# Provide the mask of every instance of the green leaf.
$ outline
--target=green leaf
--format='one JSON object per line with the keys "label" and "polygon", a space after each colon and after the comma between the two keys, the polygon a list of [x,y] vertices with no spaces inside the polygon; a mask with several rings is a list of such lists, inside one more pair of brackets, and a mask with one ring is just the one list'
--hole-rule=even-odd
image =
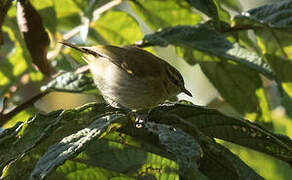
{"label": "green leaf", "polygon": [[[217,138],[237,144],[262,152],[263,152],[282,160],[290,164],[292,163],[292,142],[290,138],[286,136],[272,133],[255,123],[252,123],[244,119],[232,117],[227,116],[214,109],[210,109],[198,106],[186,104],[167,104],[162,106],[155,108],[150,112],[149,119],[156,122],[166,124],[175,124],[186,132],[187,132],[195,126],[207,136]],[[183,119],[186,121],[177,121],[178,117]]]}
{"label": "green leaf", "polygon": [[246,27],[246,26],[254,28],[259,27],[281,28],[291,28],[292,26],[292,21],[291,17],[292,9],[292,1],[290,0],[286,0],[284,1],[280,1],[280,2],[262,6],[257,8],[255,8],[234,17],[234,26],[237,27]]}
{"label": "green leaf", "polygon": [[[13,161],[9,166],[8,170],[3,175],[15,179],[21,179],[21,177],[28,177],[32,171],[39,158],[47,151],[49,146],[57,143],[67,136],[86,127],[102,114],[116,110],[104,104],[91,103],[75,109],[63,111],[63,110],[53,112],[46,115],[37,115],[31,118],[26,122],[21,124],[20,128],[17,132],[17,136],[11,134],[10,138],[6,138],[6,135],[1,138],[0,145],[1,172],[6,165],[10,162]],[[12,129],[8,129],[4,132],[13,131],[13,127]],[[22,172],[23,168],[26,168],[26,172]],[[16,161],[12,160],[19,159]],[[18,127],[17,125],[14,129]]]}
{"label": "green leaf", "polygon": [[20,77],[28,68],[27,64],[23,56],[23,51],[19,45],[20,44],[16,44],[15,51],[12,51],[8,56],[6,60],[0,61],[0,97],[4,95],[15,82],[17,82]]}
{"label": "green leaf", "polygon": [[93,90],[97,89],[94,83],[92,78],[90,77],[88,73],[81,73],[77,74],[74,72],[67,72],[58,76],[53,80],[46,85],[42,86],[41,89],[43,91],[52,90],[56,91],[73,92],[81,92],[86,91]]}
{"label": "green leaf", "polygon": [[271,65],[276,73],[277,77],[277,81],[285,91],[285,92],[282,97],[281,101],[281,105],[285,107],[287,115],[290,117],[292,116],[292,111],[291,113],[292,105],[292,75],[291,71],[292,65],[292,59],[290,59],[288,60],[276,55],[272,54],[266,54],[265,56],[268,63],[271,64]]}
{"label": "green leaf", "polygon": [[53,2],[56,14],[57,22],[57,30],[63,31],[64,30],[70,30],[79,25],[80,25],[81,21],[80,13],[82,13],[82,7],[79,7],[78,4],[74,3],[74,1],[70,0],[61,0],[63,1],[57,0],[53,0]]}
{"label": "green leaf", "polygon": [[144,125],[149,132],[153,133],[158,136],[160,144],[164,146],[165,146],[166,151],[167,151],[174,155],[176,159],[176,160],[180,166],[181,170],[185,177],[190,177],[197,178],[201,175],[199,174],[194,173],[190,173],[197,169],[198,165],[197,166],[198,161],[202,155],[202,150],[198,142],[191,136],[180,129],[172,127],[167,125],[148,122]]}
{"label": "green leaf", "polygon": [[[67,160],[64,164],[58,167],[55,172],[48,176],[48,179],[59,179],[65,177],[72,180],[80,178],[83,179],[89,178],[90,179],[107,179],[111,176],[111,179],[154,179],[152,178],[165,180],[170,179],[179,179],[178,172],[178,165],[174,161],[146,151],[140,148],[136,148],[128,144],[131,139],[120,133],[115,133],[118,135],[111,141],[107,140],[107,137],[99,140],[97,139],[93,140],[78,156],[71,160]],[[146,144],[145,142],[142,146]]]}
{"label": "green leaf", "polygon": [[250,113],[254,113],[259,121],[263,121],[268,119],[260,119],[269,108],[268,106],[261,108],[260,106],[260,102],[266,99],[264,95],[260,97],[256,96],[258,91],[262,90],[262,83],[260,77],[258,73],[240,64],[230,61],[224,60],[219,62],[209,62],[201,63],[200,66],[202,70],[207,77],[216,88],[219,92],[221,96],[239,112],[243,114]]}
{"label": "green leaf", "polygon": [[220,4],[222,4],[231,9],[238,12],[241,12],[242,7],[241,6],[237,0],[218,0]]}
{"label": "green leaf", "polygon": [[291,70],[292,66],[292,58],[291,60],[287,60],[275,55],[271,54],[266,54],[265,56],[267,61],[273,68],[276,73],[278,82],[281,82],[282,86],[289,96],[292,97],[292,74]]}
{"label": "green leaf", "polygon": [[220,19],[218,18],[218,14],[216,5],[213,0],[203,0],[205,1],[197,0],[186,0],[190,5],[194,7],[198,10],[202,12],[208,16],[216,20]]}
{"label": "green leaf", "polygon": [[[264,62],[264,60],[255,53],[239,46],[238,44],[233,44],[226,39],[225,36],[219,33],[212,29],[208,28],[205,26],[199,26],[195,27],[191,26],[177,26],[175,27],[167,28],[152,34],[149,34],[144,37],[144,41],[152,45],[164,46],[171,45],[180,46],[178,47],[193,49],[206,53],[210,56],[216,56],[220,58],[229,59],[240,63],[246,65],[251,68],[262,73],[269,78],[274,79],[274,74],[270,66]],[[200,61],[196,57],[191,58]]]}
{"label": "green leaf", "polygon": [[44,0],[42,1],[31,1],[32,5],[38,10],[38,12],[42,18],[43,24],[54,36],[56,32],[57,23],[57,20],[55,8],[54,3],[50,0]]}
{"label": "green leaf", "polygon": [[224,28],[224,25],[227,26],[225,25],[231,26],[229,25],[231,21],[231,17],[228,11],[222,8],[221,3],[218,2],[218,0],[214,0],[217,8],[219,19],[221,21],[226,23],[227,24],[222,24],[221,27],[222,25],[221,29]]}
{"label": "green leaf", "polygon": [[89,37],[88,38],[93,41],[92,44],[101,43],[105,43],[115,45],[125,45],[132,44],[136,41],[140,40],[143,36],[143,35],[136,20],[131,16],[124,12],[120,11],[109,11],[105,13],[95,22],[95,23],[91,25],[91,29],[89,33]]}
{"label": "green leaf", "polygon": [[208,148],[205,152],[200,164],[200,171],[201,171],[205,174],[211,179],[228,179],[241,179],[253,179],[261,180],[265,179],[253,171],[254,170],[247,166],[239,157],[234,154],[228,149],[221,145],[217,143],[211,143],[211,145],[209,145],[209,150]]}
{"label": "green leaf", "polygon": [[38,11],[39,12],[41,16],[43,21],[43,25],[53,34],[57,33],[56,32],[57,24],[57,19],[55,9],[53,6],[49,6],[49,7],[44,8]]}
{"label": "green leaf", "polygon": [[101,117],[97,119],[88,127],[81,130],[76,133],[66,137],[62,139],[59,143],[54,145],[50,147],[48,152],[43,155],[39,160],[34,169],[31,175],[30,179],[43,179],[54,169],[58,166],[64,163],[64,161],[77,155],[92,141],[96,138],[100,138],[104,133],[108,132],[114,128],[119,127],[122,122],[125,121],[125,116],[120,114],[115,114],[113,115],[109,115]]}
{"label": "green leaf", "polygon": [[[6,59],[0,62],[1,66],[0,67],[0,86],[3,86],[0,91],[0,95],[6,93],[9,88],[18,81],[20,77],[23,73],[28,71],[32,72],[36,72],[32,65],[32,61],[29,53],[27,49],[24,41],[21,35],[15,18],[6,18],[5,25],[3,29],[8,33],[11,40],[17,42],[13,45],[15,45],[15,50],[10,52]],[[13,9],[10,10],[14,11]]]}
{"label": "green leaf", "polygon": [[[199,130],[194,123],[190,123],[175,114],[169,111],[166,114],[165,111],[159,111],[162,109],[164,110],[173,108],[173,112],[177,107],[177,111],[183,114],[187,113],[186,108],[184,111],[183,109],[188,107],[187,104],[185,108],[183,104],[181,108],[177,103],[174,108],[173,104],[166,104],[160,107],[157,107],[151,110],[149,116],[148,121],[155,121],[155,124],[151,128],[150,132],[155,134],[160,131],[161,132],[158,138],[159,140],[155,140],[156,138],[152,136],[148,139],[147,136],[149,136],[146,132],[142,131],[140,135],[135,134],[135,137],[141,139],[150,143],[156,145],[161,143],[162,147],[166,147],[167,152],[172,152],[176,149],[182,147],[188,143],[183,140],[176,140],[176,147],[174,147],[172,151],[168,148],[172,148],[171,143],[164,144],[161,142],[172,142],[171,139],[176,139],[176,135],[170,135],[169,137],[167,132],[180,130],[181,129],[188,134],[192,136],[198,142],[199,142],[202,149],[202,155],[199,160],[199,169],[201,172],[199,173],[193,170],[193,177],[188,177],[188,172],[183,171],[182,176],[187,179],[191,179],[197,177],[194,179],[205,179],[207,175],[207,177],[211,179],[217,178],[218,179],[223,179],[227,177],[232,177],[235,179],[240,179],[241,176],[243,180],[244,179],[263,179],[235,155],[228,150],[222,146],[216,143],[208,135],[208,137]],[[186,150],[182,150],[178,153],[176,153],[176,156],[179,156],[188,152],[187,148]],[[161,131],[160,123],[168,124],[170,126],[162,125],[168,129],[164,129],[162,133]],[[166,137],[167,141],[164,141],[160,136]],[[145,125],[147,127],[150,122]],[[163,156],[167,156],[164,152]],[[173,155],[169,156],[173,159]],[[180,168],[185,166],[181,165]],[[197,115],[201,117],[201,114]],[[188,154],[187,157],[191,157]],[[202,176],[202,172],[205,174]]]}
{"label": "green leaf", "polygon": [[163,28],[171,26],[187,24],[192,25],[196,25],[201,19],[200,15],[198,14],[193,13],[191,9],[189,4],[185,1],[173,1],[175,0],[168,1],[146,0],[148,1],[139,0],[135,0],[130,2],[131,7],[138,16],[152,29],[156,30],[160,28]]}
{"label": "green leaf", "polygon": [[257,41],[258,45],[262,51],[262,54],[273,54],[281,57],[287,59],[291,59],[292,57],[291,43],[290,39],[292,38],[292,22],[291,18],[292,8],[292,0],[287,0],[272,4],[259,7],[248,11],[240,15],[234,17],[234,29],[238,28],[238,29],[242,28],[249,29],[254,29],[257,37]]}
{"label": "green leaf", "polygon": [[[5,130],[1,133],[0,137],[1,137],[0,141],[1,147],[0,151],[1,153],[0,159],[1,165],[0,163],[1,172],[7,164],[15,159],[19,158],[25,153],[33,148],[41,140],[45,137],[47,133],[51,131],[54,126],[59,123],[60,119],[62,115],[61,111],[57,111],[46,115],[41,115],[33,117],[28,120],[24,123],[20,122],[13,127]],[[12,147],[11,144],[15,144]]]}

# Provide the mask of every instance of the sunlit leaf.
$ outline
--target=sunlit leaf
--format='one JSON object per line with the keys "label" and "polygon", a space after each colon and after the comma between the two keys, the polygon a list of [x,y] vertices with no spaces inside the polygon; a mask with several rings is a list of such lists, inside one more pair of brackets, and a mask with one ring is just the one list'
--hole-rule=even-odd
{"label": "sunlit leaf", "polygon": [[136,20],[131,16],[124,12],[120,11],[109,11],[100,17],[95,23],[91,25],[91,32],[89,32],[89,39],[93,41],[94,41],[95,45],[97,43],[105,43],[116,45],[127,45],[132,44],[136,41],[140,40],[143,36],[143,35]]}
{"label": "sunlit leaf", "polygon": [[77,74],[73,72],[68,72],[63,74],[62,74],[57,77],[46,85],[42,86],[41,89],[43,91],[53,90],[55,91],[74,92],[80,92],[92,90],[97,88],[95,86],[92,78],[87,74],[83,73]]}
{"label": "sunlit leaf", "polygon": [[240,12],[242,8],[240,4],[237,0],[218,0],[219,3],[222,4],[235,11]]}
{"label": "sunlit leaf", "polygon": [[8,55],[8,59],[1,61],[0,62],[0,96],[2,96],[7,92],[8,92],[10,87],[16,82],[17,82],[20,77],[20,75],[26,71],[28,67],[25,60],[23,56],[23,53],[21,48],[17,43],[16,45],[16,50]]}
{"label": "sunlit leaf", "polygon": [[189,4],[185,1],[177,0],[164,1],[154,0],[149,0],[145,1],[141,0],[137,0],[135,1],[131,1],[130,4],[133,9],[150,28],[157,30],[157,29],[171,26],[188,24],[189,25],[196,25],[201,19],[200,15],[198,14],[193,13],[191,9]]}

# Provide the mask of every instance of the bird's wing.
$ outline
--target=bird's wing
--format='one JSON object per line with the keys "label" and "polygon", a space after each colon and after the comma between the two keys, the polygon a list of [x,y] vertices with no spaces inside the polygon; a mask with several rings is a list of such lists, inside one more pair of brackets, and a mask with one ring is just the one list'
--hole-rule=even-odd
{"label": "bird's wing", "polygon": [[151,76],[156,77],[160,75],[161,75],[162,69],[161,63],[166,63],[165,61],[161,59],[142,49],[138,48],[134,46],[125,46],[121,47],[113,46],[95,46],[93,47],[85,47],[82,49],[87,49],[94,52],[89,53],[96,56],[100,56],[105,58],[107,59],[131,75],[136,76]]}

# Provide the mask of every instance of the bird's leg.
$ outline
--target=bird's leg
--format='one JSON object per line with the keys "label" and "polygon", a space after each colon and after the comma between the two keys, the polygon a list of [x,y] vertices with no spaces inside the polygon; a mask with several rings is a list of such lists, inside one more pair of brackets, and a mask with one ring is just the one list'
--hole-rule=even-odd
{"label": "bird's leg", "polygon": [[140,110],[137,112],[136,110],[132,110],[111,99],[110,97],[105,97],[105,100],[112,106],[120,109],[130,116],[130,118],[134,117],[135,119],[135,123],[134,127],[138,128],[142,128],[144,124],[147,120],[148,112],[150,110],[146,109],[144,110]]}
{"label": "bird's leg", "polygon": [[138,128],[142,128],[147,120],[148,118],[148,110],[141,110],[137,112],[136,110],[132,110],[128,108],[126,108],[122,106],[119,107],[128,114],[131,118],[134,117],[135,119],[135,127]]}

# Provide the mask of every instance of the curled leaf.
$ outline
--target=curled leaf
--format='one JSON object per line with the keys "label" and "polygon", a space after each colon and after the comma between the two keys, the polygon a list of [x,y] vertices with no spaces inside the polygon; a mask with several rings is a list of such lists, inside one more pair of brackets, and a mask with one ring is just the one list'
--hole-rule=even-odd
{"label": "curled leaf", "polygon": [[42,73],[48,76],[49,76],[51,71],[49,65],[46,55],[47,55],[47,48],[49,44],[50,41],[48,35],[43,26],[41,17],[38,13],[30,3],[29,1],[23,0],[19,0],[17,3],[17,19],[18,25],[24,39],[29,52],[31,56],[33,62]]}

